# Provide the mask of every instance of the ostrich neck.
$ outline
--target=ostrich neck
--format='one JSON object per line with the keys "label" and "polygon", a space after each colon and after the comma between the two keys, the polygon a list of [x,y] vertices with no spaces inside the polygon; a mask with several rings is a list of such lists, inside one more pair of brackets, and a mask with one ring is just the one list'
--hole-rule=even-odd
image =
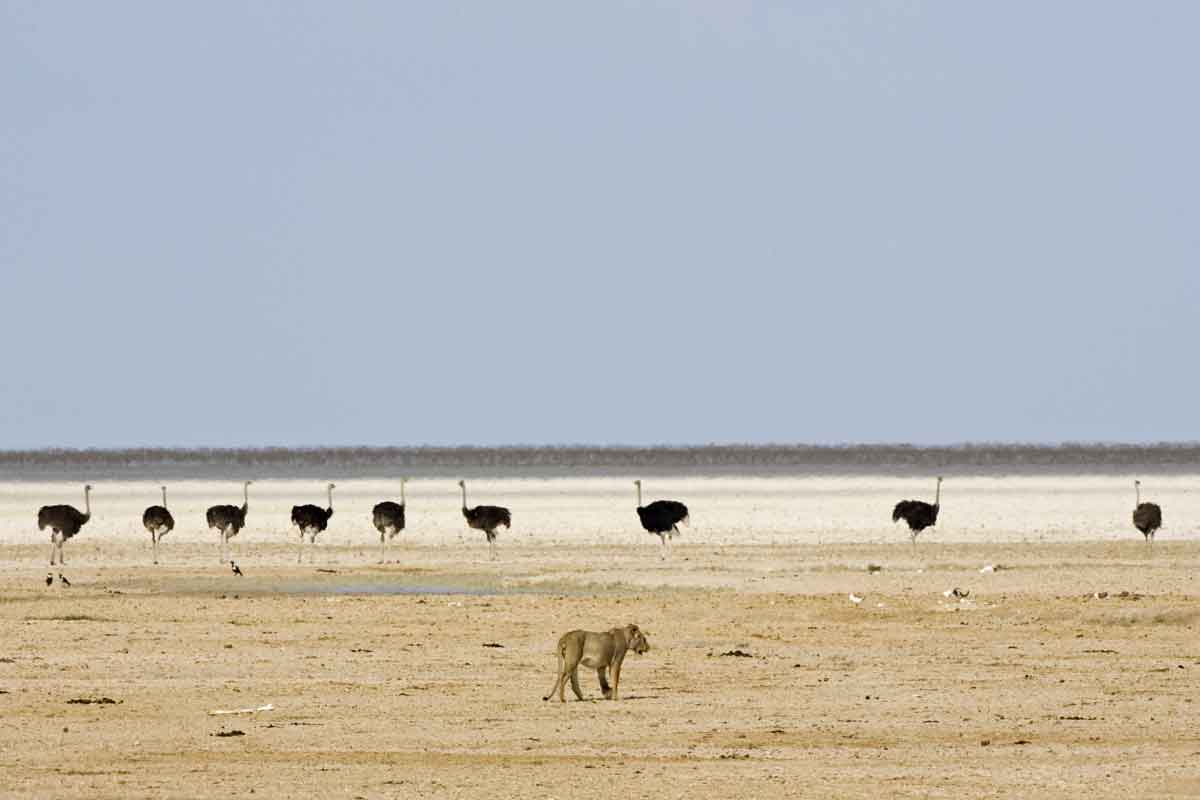
{"label": "ostrich neck", "polygon": [[87,489],[85,489],[85,517],[90,518],[91,513],[90,510],[90,491]]}
{"label": "ostrich neck", "polygon": [[242,508],[244,514],[248,509],[248,485],[244,485],[244,502]]}
{"label": "ostrich neck", "polygon": [[637,506],[640,507],[642,506],[642,489],[640,483],[636,484],[637,498]]}
{"label": "ostrich neck", "polygon": [[167,503],[166,490],[164,486],[162,489],[162,503],[164,508],[167,508]]}
{"label": "ostrich neck", "polygon": [[462,507],[464,510],[467,509],[467,505],[465,484],[460,486],[462,494]]}
{"label": "ostrich neck", "polygon": [[332,501],[332,489],[330,488],[327,490],[328,494],[328,507],[331,512],[333,508]]}
{"label": "ostrich neck", "polygon": [[405,492],[405,483],[403,480],[401,483],[401,504],[403,507],[406,503]]}
{"label": "ostrich neck", "polygon": [[1140,486],[1135,484],[1136,502],[1137,506],[1141,504],[1140,497]]}
{"label": "ostrich neck", "polygon": [[935,506],[940,506],[940,488],[941,482],[939,481],[936,488],[935,495]]}

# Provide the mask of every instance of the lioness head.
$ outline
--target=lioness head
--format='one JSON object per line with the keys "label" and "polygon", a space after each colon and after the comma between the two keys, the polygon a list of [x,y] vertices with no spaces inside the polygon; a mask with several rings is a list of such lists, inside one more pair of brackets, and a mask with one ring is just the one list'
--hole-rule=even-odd
{"label": "lioness head", "polygon": [[636,624],[630,624],[625,628],[628,641],[628,648],[639,654],[643,654],[649,651],[650,647],[644,635]]}

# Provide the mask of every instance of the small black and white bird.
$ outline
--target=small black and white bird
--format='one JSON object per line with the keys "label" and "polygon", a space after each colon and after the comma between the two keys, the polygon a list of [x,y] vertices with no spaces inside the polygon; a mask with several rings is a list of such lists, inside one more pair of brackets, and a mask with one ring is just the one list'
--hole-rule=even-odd
{"label": "small black and white bird", "polygon": [[58,578],[61,584],[65,586],[70,587],[71,583],[62,573],[58,573]]}
{"label": "small black and white bird", "polygon": [[230,562],[231,569],[234,575],[239,576],[243,576],[243,572],[241,570],[235,562],[231,560]]}
{"label": "small black and white bird", "polygon": [[45,584],[50,587],[53,583],[53,573],[48,573],[45,579]]}

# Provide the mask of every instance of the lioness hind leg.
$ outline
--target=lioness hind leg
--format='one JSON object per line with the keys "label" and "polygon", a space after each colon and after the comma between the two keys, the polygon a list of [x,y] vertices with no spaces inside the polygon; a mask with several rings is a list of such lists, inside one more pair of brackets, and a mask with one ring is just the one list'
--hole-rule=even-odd
{"label": "lioness hind leg", "polygon": [[602,666],[597,668],[597,673],[601,690],[604,697],[607,698],[611,697],[612,690],[607,681],[606,672],[606,668]]}
{"label": "lioness hind leg", "polygon": [[618,700],[618,690],[620,673],[623,657],[615,658],[611,666],[612,672],[613,684],[610,699],[614,701]]}
{"label": "lioness hind leg", "polygon": [[578,677],[578,664],[570,670],[570,679],[571,687],[578,700],[582,701],[584,697],[581,690]]}

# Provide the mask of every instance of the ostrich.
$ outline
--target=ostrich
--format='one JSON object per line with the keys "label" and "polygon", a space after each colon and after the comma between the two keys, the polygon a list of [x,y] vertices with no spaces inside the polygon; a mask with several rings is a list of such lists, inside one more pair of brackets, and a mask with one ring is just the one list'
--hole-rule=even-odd
{"label": "ostrich", "polygon": [[1140,501],[1140,480],[1135,480],[1136,506],[1132,516],[1133,524],[1144,536],[1146,543],[1152,546],[1154,539],[1155,533],[1162,525],[1162,513],[1161,508],[1158,504]]}
{"label": "ostrich", "polygon": [[497,535],[495,529],[502,525],[507,528],[511,529],[511,512],[507,508],[496,506],[482,505],[471,508],[467,507],[465,481],[461,479],[458,483],[462,491],[462,513],[469,527],[484,531],[489,545],[490,558],[495,561],[496,555],[496,547],[495,542]]}
{"label": "ostrich", "polygon": [[50,565],[54,566],[56,551],[59,565],[65,565],[63,554],[63,543],[78,534],[82,526],[88,522],[91,516],[90,507],[90,492],[93,488],[90,484],[84,486],[85,506],[86,511],[82,513],[71,505],[54,505],[40,507],[38,514],[38,530],[44,530],[48,527],[52,529]]}
{"label": "ostrich", "polygon": [[145,509],[142,519],[144,527],[151,534],[153,550],[153,564],[158,565],[158,546],[160,539],[173,529],[175,522],[167,507],[166,492],[166,487],[162,485],[162,505],[153,505]]}
{"label": "ostrich", "polygon": [[910,539],[915,549],[916,538],[925,528],[934,526],[936,524],[940,507],[940,488],[943,478],[938,476],[935,502],[931,505],[927,502],[916,500],[903,500],[897,503],[894,508],[892,518],[894,523],[904,518],[910,529]]}
{"label": "ostrich", "polygon": [[249,480],[243,483],[244,495],[244,502],[240,508],[230,505],[215,505],[208,508],[206,514],[208,528],[217,530],[221,538],[220,545],[221,549],[220,558],[222,565],[228,560],[226,556],[228,540],[236,536],[245,524],[245,520],[248,509],[248,486],[254,482]]}
{"label": "ostrich", "polygon": [[386,549],[386,541],[396,536],[405,528],[406,520],[405,513],[406,509],[405,486],[408,478],[401,478],[400,482],[401,494],[400,502],[383,501],[375,505],[373,509],[373,524],[380,534],[381,550],[379,564],[385,563]]}
{"label": "ostrich", "polygon": [[301,563],[305,533],[308,534],[310,544],[315,545],[316,535],[327,528],[328,523],[334,512],[332,505],[332,491],[336,486],[330,482],[327,487],[329,507],[324,509],[312,504],[293,506],[291,514],[291,523],[299,529],[299,545],[297,563]]}
{"label": "ostrich", "polygon": [[660,557],[665,559],[669,550],[669,540],[676,535],[681,535],[677,527],[679,523],[687,524],[689,520],[689,511],[685,504],[672,500],[657,500],[646,506],[642,506],[642,483],[639,479],[634,481],[637,491],[637,513],[644,529],[648,532],[659,536],[661,544]]}

